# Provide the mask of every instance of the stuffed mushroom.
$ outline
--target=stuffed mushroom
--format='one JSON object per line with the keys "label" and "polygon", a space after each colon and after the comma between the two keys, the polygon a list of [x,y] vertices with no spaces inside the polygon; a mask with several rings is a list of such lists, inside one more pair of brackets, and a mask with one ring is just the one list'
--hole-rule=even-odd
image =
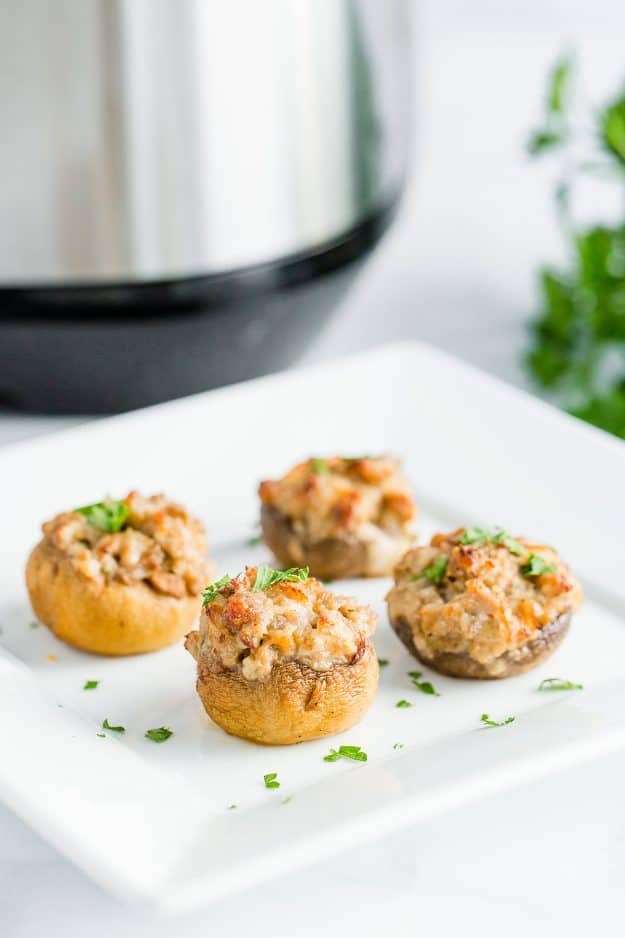
{"label": "stuffed mushroom", "polygon": [[582,596],[580,585],[554,549],[522,538],[514,539],[501,530],[491,532],[476,528],[461,528],[449,534],[437,533],[429,544],[409,550],[395,569],[395,584],[387,595],[390,621],[396,633],[412,654],[435,670],[451,676],[484,679],[503,678],[529,670],[549,657],[567,634],[572,616],[580,607]]}
{"label": "stuffed mushroom", "polygon": [[226,576],[206,589],[199,629],[187,635],[186,647],[197,662],[197,690],[205,710],[215,723],[232,735],[265,744],[290,744],[338,733],[356,724],[371,704],[378,685],[378,664],[371,638],[376,622],[375,612],[350,597],[335,595],[304,570],[277,571],[263,565],[232,578]]}
{"label": "stuffed mushroom", "polygon": [[61,513],[43,525],[43,538],[32,551],[27,564],[26,581],[34,614],[61,639],[84,650],[108,655],[124,655],[155,650],[176,642],[191,628],[201,608],[201,592],[212,571],[206,559],[207,544],[203,525],[184,508],[162,495],[146,497],[132,491],[123,501],[108,501]]}
{"label": "stuffed mushroom", "polygon": [[259,490],[263,539],[282,566],[307,565],[314,576],[326,579],[390,575],[395,564],[414,540],[410,525],[416,512],[408,482],[401,470],[399,461],[388,456],[355,458],[336,457],[326,459],[312,458],[297,465],[278,481],[262,481]]}

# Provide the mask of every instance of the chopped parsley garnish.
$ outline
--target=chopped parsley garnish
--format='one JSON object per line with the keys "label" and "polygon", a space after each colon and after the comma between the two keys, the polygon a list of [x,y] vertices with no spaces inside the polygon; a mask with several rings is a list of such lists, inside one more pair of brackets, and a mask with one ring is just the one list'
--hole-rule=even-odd
{"label": "chopped parsley garnish", "polygon": [[30,628],[34,629],[39,627],[40,625],[41,624],[37,621],[32,621],[30,624]]}
{"label": "chopped parsley garnish", "polygon": [[412,671],[407,674],[410,677],[415,688],[425,694],[436,696],[442,696],[434,688],[431,682],[427,681],[421,681],[422,672],[416,671]]}
{"label": "chopped parsley garnish", "polygon": [[148,729],[145,733],[145,737],[157,743],[162,743],[171,737],[174,733],[168,728],[164,727]]}
{"label": "chopped parsley garnish", "polygon": [[289,795],[282,800],[282,804],[286,804],[290,803],[293,799],[293,796]]}
{"label": "chopped parsley garnish", "polygon": [[238,805],[233,803],[228,806],[228,810],[233,810],[237,809]]}
{"label": "chopped parsley garnish", "polygon": [[280,783],[277,779],[277,773],[273,772],[264,775],[264,783],[266,788],[271,789],[276,789],[280,788]]}
{"label": "chopped parsley garnish", "polygon": [[91,526],[107,532],[113,533],[118,532],[124,527],[130,512],[129,508],[124,501],[107,500],[107,501],[94,504],[74,509],[74,512],[83,515]]}
{"label": "chopped parsley garnish", "polygon": [[393,749],[395,750],[399,750],[403,748],[404,748],[404,744],[399,742],[397,742],[393,744]]}
{"label": "chopped parsley garnish", "polygon": [[227,574],[222,577],[222,578],[206,587],[202,592],[203,602],[202,606],[205,606],[216,598],[220,591],[222,589],[231,581],[231,577]]}
{"label": "chopped parsley garnish", "polygon": [[551,573],[555,573],[557,569],[556,565],[552,563],[547,563],[541,556],[531,553],[526,563],[521,566],[521,572],[526,577],[535,577]]}
{"label": "chopped parsley garnish", "polygon": [[99,680],[87,680],[83,686],[83,690],[89,690],[97,688],[99,684]]}
{"label": "chopped parsley garnish", "polygon": [[255,592],[264,590],[280,582],[303,582],[308,578],[309,572],[309,567],[301,568],[293,567],[286,570],[277,570],[273,569],[267,565],[263,564],[257,568],[255,581],[251,591]]}
{"label": "chopped parsley garnish", "polygon": [[258,545],[262,542],[262,538],[260,534],[254,534],[249,537],[246,541],[246,546],[252,547]]}
{"label": "chopped parsley garnish", "polygon": [[464,530],[461,536],[457,539],[459,544],[468,545],[473,545],[480,546],[487,542],[490,538],[489,532],[487,530],[477,527],[469,527]]}
{"label": "chopped parsley garnish", "polygon": [[435,584],[440,585],[446,573],[448,562],[448,558],[445,556],[440,556],[429,566],[422,571],[415,579],[419,579],[421,577],[425,577]]}
{"label": "chopped parsley garnish", "polygon": [[522,556],[524,552],[523,546],[503,529],[496,529],[492,531],[478,527],[471,527],[465,529],[457,540],[458,544],[481,546],[487,543],[491,543],[496,545],[501,544],[507,548],[511,553],[517,556]]}
{"label": "chopped parsley garnish", "polygon": [[362,750],[360,746],[355,746],[341,745],[338,750],[331,749],[329,754],[323,757],[325,762],[335,762],[341,758],[344,758],[356,761],[365,762],[367,761],[367,754]]}
{"label": "chopped parsley garnish", "polygon": [[413,704],[405,699],[402,699],[396,702],[395,707],[397,708],[408,708],[413,706]]}
{"label": "chopped parsley garnish", "polygon": [[329,466],[326,460],[321,458],[312,458],[311,461],[311,469],[313,473],[318,474],[329,474],[330,470]]}
{"label": "chopped parsley garnish", "polygon": [[481,714],[481,721],[485,726],[494,727],[500,727],[514,722],[515,718],[514,716],[509,716],[501,721],[492,720],[488,714]]}
{"label": "chopped parsley garnish", "polygon": [[583,689],[583,685],[567,680],[556,677],[543,679],[538,688],[539,691],[558,691],[579,690]]}
{"label": "chopped parsley garnish", "polygon": [[104,738],[106,738],[106,734],[104,733],[96,733],[97,737]]}
{"label": "chopped parsley garnish", "polygon": [[380,668],[387,667],[390,663],[389,659],[378,658],[378,664]]}
{"label": "chopped parsley garnish", "polygon": [[524,549],[522,545],[503,530],[499,530],[493,535],[492,540],[494,544],[502,544],[513,554],[517,556],[522,556],[524,553]]}
{"label": "chopped parsley garnish", "polygon": [[112,731],[118,733],[125,733],[125,727],[120,725],[114,726],[109,724],[108,718],[105,718],[102,724],[102,728],[106,730]]}

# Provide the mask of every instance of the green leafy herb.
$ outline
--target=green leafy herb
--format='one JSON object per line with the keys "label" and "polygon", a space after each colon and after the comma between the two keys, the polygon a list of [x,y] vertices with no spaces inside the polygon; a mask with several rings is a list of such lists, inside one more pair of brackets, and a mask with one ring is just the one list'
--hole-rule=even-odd
{"label": "green leafy herb", "polygon": [[402,699],[396,702],[395,707],[397,708],[408,708],[413,706],[412,703],[404,699]]}
{"label": "green leafy herb", "polygon": [[526,577],[535,577],[556,572],[557,568],[555,564],[546,562],[541,556],[531,553],[526,563],[521,566],[521,572]]}
{"label": "green leafy herb", "polygon": [[429,566],[422,571],[415,579],[419,579],[421,577],[425,577],[435,584],[439,585],[441,584],[446,572],[448,563],[448,558],[444,556],[440,556]]}
{"label": "green leafy herb", "polygon": [[118,733],[125,733],[125,727],[120,725],[114,726],[109,724],[108,718],[105,718],[102,724],[103,729]]}
{"label": "green leafy herb", "polygon": [[280,783],[277,779],[277,773],[273,772],[264,775],[264,783],[266,788],[271,789],[276,789],[280,788]]}
{"label": "green leafy herb", "polygon": [[335,762],[341,758],[344,758],[356,761],[365,762],[367,761],[367,754],[362,750],[360,746],[353,746],[341,745],[338,750],[331,749],[329,754],[324,757],[324,761],[329,762]]}
{"label": "green leafy herb", "polygon": [[234,810],[238,808],[238,805],[233,803],[228,806],[228,810]]}
{"label": "green leafy herb", "polygon": [[[554,402],[579,418],[625,439],[625,222],[622,212],[606,224],[580,224],[570,212],[578,182],[591,174],[612,180],[615,187],[613,203],[620,206],[625,188],[625,88],[620,89],[603,108],[594,108],[590,115],[593,136],[588,140],[581,137],[568,118],[572,62],[569,56],[557,64],[550,77],[545,132],[532,149],[536,153],[559,149],[562,154],[561,172],[555,189],[555,202],[569,259],[565,267],[558,270],[547,264],[539,272],[539,313],[531,325],[531,344],[526,356],[526,365],[536,384],[550,394]],[[597,160],[597,146],[604,155]],[[585,123],[576,120],[575,128]],[[589,157],[584,158],[584,145]]]}
{"label": "green leafy herb", "polygon": [[492,535],[493,544],[502,544],[514,555],[522,557],[525,551],[522,545],[503,530],[499,530]]}
{"label": "green leafy herb", "polygon": [[404,744],[399,742],[397,742],[393,744],[393,749],[395,750],[399,750],[403,748],[404,748]]}
{"label": "green leafy herb", "polygon": [[289,795],[290,796],[286,796],[282,801],[282,804],[287,804],[289,803],[293,800],[293,796]]}
{"label": "green leafy herb", "polygon": [[472,545],[481,546],[486,543],[501,544],[505,546],[510,552],[518,556],[523,555],[524,550],[521,544],[509,535],[502,529],[496,529],[493,531],[477,527],[471,527],[466,529],[458,539],[458,543],[465,545]]}
{"label": "green leafy herb", "polygon": [[389,659],[378,658],[378,664],[380,668],[387,667],[390,663]]}
{"label": "green leafy herb", "polygon": [[407,673],[411,679],[413,684],[416,689],[425,694],[436,696],[442,696],[434,688],[431,682],[427,681],[421,681],[422,673],[418,671],[412,671]]}
{"label": "green leafy herb", "polygon": [[41,624],[37,621],[32,621],[30,624],[30,628],[34,629],[39,627],[40,625]]}
{"label": "green leafy herb", "polygon": [[256,534],[249,537],[246,541],[246,546],[252,547],[259,545],[262,541],[262,537],[260,534]]}
{"label": "green leafy herb", "polygon": [[561,146],[568,141],[570,130],[568,124],[567,106],[570,96],[570,87],[572,82],[574,67],[573,57],[569,55],[560,59],[554,66],[549,77],[545,105],[544,125],[532,133],[528,142],[528,151],[533,155],[538,155]]}
{"label": "green leafy herb", "polygon": [[129,515],[129,507],[122,501],[118,501],[108,500],[75,509],[74,512],[83,515],[89,524],[94,527],[104,531],[114,533],[123,529]]}
{"label": "green leafy herb", "polygon": [[169,728],[163,727],[149,729],[144,733],[145,737],[157,743],[162,743],[171,737],[174,733]]}
{"label": "green leafy herb", "polygon": [[222,577],[222,578],[205,588],[202,593],[203,601],[202,605],[206,606],[216,598],[222,589],[230,583],[231,577],[227,574]]}
{"label": "green leafy herb", "polygon": [[96,736],[102,738],[106,738],[106,734],[104,733],[97,733]]}
{"label": "green leafy herb", "polygon": [[515,718],[514,716],[509,716],[501,721],[496,721],[490,718],[489,714],[481,714],[481,721],[485,726],[494,727],[500,727],[514,722]]}
{"label": "green leafy herb", "polygon": [[83,690],[89,690],[97,688],[99,684],[99,680],[87,680],[83,686]]}
{"label": "green leafy herb", "polygon": [[541,682],[538,688],[539,691],[560,691],[579,690],[583,689],[583,685],[567,680],[555,677],[545,679]]}
{"label": "green leafy herb", "polygon": [[273,569],[266,564],[258,566],[255,581],[251,591],[259,591],[264,590],[280,582],[303,582],[308,578],[309,572],[309,567],[299,568],[293,567],[286,570],[277,570]]}
{"label": "green leafy herb", "polygon": [[311,469],[313,473],[318,474],[329,474],[330,470],[329,466],[326,460],[321,458],[312,458],[311,461]]}
{"label": "green leafy herb", "polygon": [[458,543],[465,545],[475,545],[480,546],[490,540],[490,535],[488,531],[482,528],[476,527],[469,527],[464,530],[462,534],[458,539]]}

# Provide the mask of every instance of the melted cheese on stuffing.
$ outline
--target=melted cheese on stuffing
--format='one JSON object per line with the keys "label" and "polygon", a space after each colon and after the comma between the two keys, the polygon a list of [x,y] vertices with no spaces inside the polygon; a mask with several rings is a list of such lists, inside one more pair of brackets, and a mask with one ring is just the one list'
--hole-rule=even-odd
{"label": "melted cheese on stuffing", "polygon": [[[411,627],[416,648],[427,658],[443,652],[469,655],[482,664],[486,664],[532,638],[536,631],[548,625],[561,615],[578,609],[582,600],[581,586],[553,548],[518,538],[523,553],[518,557],[504,545],[488,542],[481,545],[457,543],[465,529],[460,529],[450,534],[435,534],[429,545],[411,549],[395,569],[395,584],[387,596],[390,616],[394,619],[403,618]],[[525,576],[521,570],[533,553],[556,567],[555,571],[536,576]],[[448,562],[440,583],[433,582],[423,572],[444,559]]]}
{"label": "melted cheese on stuffing", "polygon": [[408,481],[401,471],[399,461],[388,456],[347,459],[339,456],[325,459],[310,459],[295,466],[280,480],[262,482],[259,489],[260,501],[277,509],[291,521],[294,534],[304,547],[331,538],[355,538],[367,546],[369,575],[384,575],[414,540],[410,525],[417,514]]}
{"label": "melted cheese on stuffing", "polygon": [[89,579],[100,582],[115,581],[129,585],[143,580],[159,592],[179,598],[198,595],[205,585],[209,573],[206,561],[207,544],[203,525],[182,507],[162,495],[146,497],[131,491],[124,501],[130,510],[124,529],[114,533],[103,531],[91,525],[84,516],[75,512],[63,512],[42,526],[45,542],[69,558],[76,572]]}
{"label": "melted cheese on stuffing", "polygon": [[375,627],[377,615],[368,607],[360,605],[351,597],[337,595],[326,589],[320,581],[310,577],[303,582],[280,582],[264,590],[254,591],[256,568],[251,567],[239,578],[231,580],[203,610],[198,630],[187,637],[187,646],[195,658],[214,670],[239,670],[245,678],[250,680],[267,678],[276,662],[285,659],[294,660],[317,671],[327,670],[334,666],[352,663],[360,658]]}

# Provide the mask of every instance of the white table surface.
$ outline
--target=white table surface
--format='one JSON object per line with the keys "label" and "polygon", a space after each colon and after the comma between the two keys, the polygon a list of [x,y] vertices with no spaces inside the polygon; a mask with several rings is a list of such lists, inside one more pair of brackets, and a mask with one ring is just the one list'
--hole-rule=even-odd
{"label": "white table surface", "polygon": [[[590,93],[599,97],[622,77],[625,13],[607,0],[587,5],[569,0],[480,0],[433,0],[423,9],[415,81],[418,111],[414,175],[397,224],[360,277],[335,319],[305,358],[315,361],[398,337],[422,337],[514,382],[524,383],[519,357],[524,341],[524,326],[533,305],[533,271],[541,260],[559,257],[560,248],[548,200],[550,168],[529,165],[522,152],[523,139],[535,116],[545,69],[565,39],[572,40],[581,51]],[[586,935],[588,931],[614,933],[624,905],[625,859],[625,752],[452,813],[180,919],[159,921],[119,905],[83,876],[6,809],[0,807],[0,937],[5,938],[109,938],[166,938],[319,936],[429,933],[438,937],[457,934]],[[29,418],[1,414],[0,444],[75,423],[72,419]]]}

